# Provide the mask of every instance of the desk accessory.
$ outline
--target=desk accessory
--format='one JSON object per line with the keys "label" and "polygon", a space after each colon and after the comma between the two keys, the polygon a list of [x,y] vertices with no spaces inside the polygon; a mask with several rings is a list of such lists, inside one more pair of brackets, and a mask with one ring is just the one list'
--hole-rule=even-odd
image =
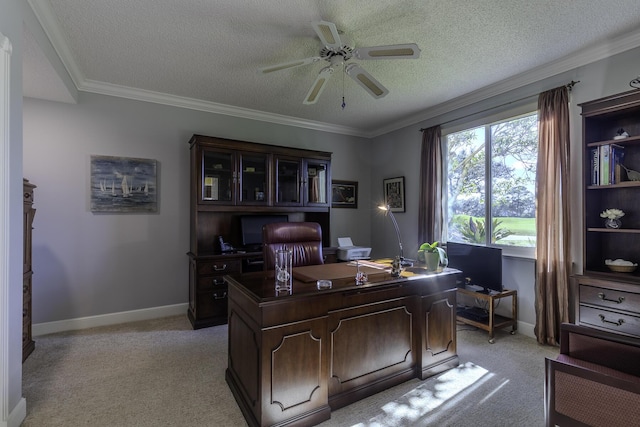
{"label": "desk accessory", "polygon": [[399,247],[399,259],[401,267],[409,267],[413,266],[413,260],[405,259],[403,255],[403,249],[401,237],[398,225],[394,215],[389,205],[378,206],[379,209],[384,211],[386,216],[390,218],[394,226],[395,231],[397,236]]}

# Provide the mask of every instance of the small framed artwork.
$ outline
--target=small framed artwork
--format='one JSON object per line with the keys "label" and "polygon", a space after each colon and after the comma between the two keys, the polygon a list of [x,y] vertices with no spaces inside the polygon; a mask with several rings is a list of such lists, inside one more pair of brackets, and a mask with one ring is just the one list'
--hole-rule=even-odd
{"label": "small framed artwork", "polygon": [[357,208],[357,199],[358,181],[348,181],[332,180],[332,207],[337,208]]}
{"label": "small framed artwork", "polygon": [[405,212],[405,192],[404,177],[399,177],[395,178],[383,179],[384,195],[384,203],[389,206],[392,212]]}
{"label": "small framed artwork", "polygon": [[96,212],[122,213],[143,212],[157,212],[157,179],[156,175],[157,165],[157,160],[136,158],[103,156],[91,155],[91,175],[90,179],[91,211]]}

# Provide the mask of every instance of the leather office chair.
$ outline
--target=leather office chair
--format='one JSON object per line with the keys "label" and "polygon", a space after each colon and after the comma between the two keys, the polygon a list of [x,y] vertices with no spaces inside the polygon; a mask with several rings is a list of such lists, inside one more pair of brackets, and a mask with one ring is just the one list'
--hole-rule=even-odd
{"label": "leather office chair", "polygon": [[288,222],[284,223],[274,223],[266,224],[263,228],[263,248],[264,270],[273,270],[275,262],[275,250],[286,248],[292,251],[293,255],[293,267],[312,265],[324,264],[322,249],[322,233],[320,225],[314,222]]}

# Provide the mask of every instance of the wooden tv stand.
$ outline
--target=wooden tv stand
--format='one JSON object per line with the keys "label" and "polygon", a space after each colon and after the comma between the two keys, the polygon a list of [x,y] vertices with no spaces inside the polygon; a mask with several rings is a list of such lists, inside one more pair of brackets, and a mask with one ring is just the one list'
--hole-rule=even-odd
{"label": "wooden tv stand", "polygon": [[[487,319],[475,319],[467,316],[463,313],[457,313],[457,321],[485,330],[489,332],[489,343],[495,343],[494,330],[510,326],[512,327],[512,336],[517,330],[517,290],[504,290],[503,292],[489,293],[489,294],[459,287],[456,291],[461,294],[484,300],[488,302],[488,315]],[[495,314],[495,306],[494,302],[506,297],[511,297],[512,301],[512,317],[509,318]]]}

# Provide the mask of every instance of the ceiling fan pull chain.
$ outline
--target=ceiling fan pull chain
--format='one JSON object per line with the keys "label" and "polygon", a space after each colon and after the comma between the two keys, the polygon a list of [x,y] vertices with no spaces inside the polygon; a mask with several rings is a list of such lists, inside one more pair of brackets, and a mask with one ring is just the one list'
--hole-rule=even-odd
{"label": "ceiling fan pull chain", "polygon": [[344,94],[345,92],[345,75],[344,71],[342,75],[343,79],[342,90],[343,94],[342,99],[342,105],[341,103],[342,110],[344,110],[346,106]]}

